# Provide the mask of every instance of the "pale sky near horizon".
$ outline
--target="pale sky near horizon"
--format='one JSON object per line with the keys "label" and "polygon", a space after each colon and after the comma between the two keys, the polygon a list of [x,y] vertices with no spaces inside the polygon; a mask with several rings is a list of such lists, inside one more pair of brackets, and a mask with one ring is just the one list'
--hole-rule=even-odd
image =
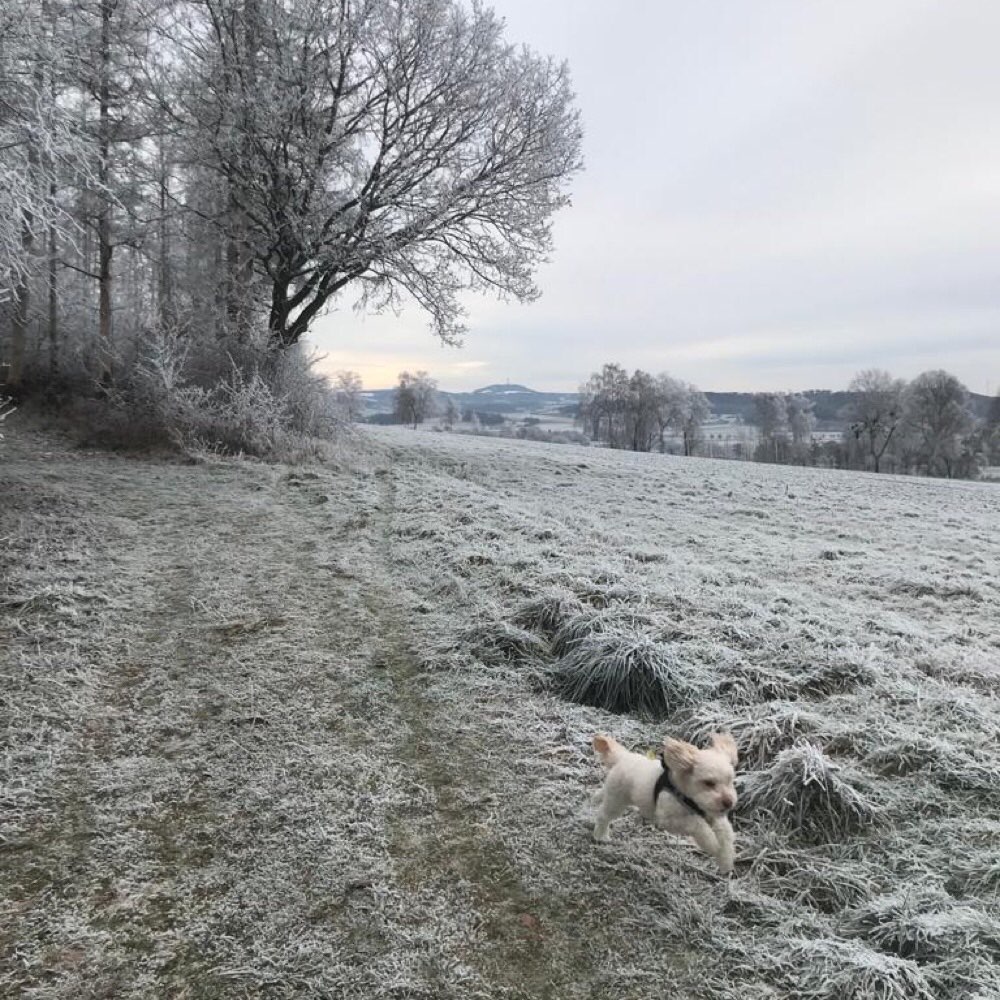
{"label": "pale sky near horizon", "polygon": [[358,370],[369,389],[389,387],[401,369],[427,369],[445,390],[460,391],[507,380],[550,391],[572,391],[605,361],[671,374],[714,391],[843,388],[859,369],[879,366],[907,379],[931,368],[947,368],[975,392],[994,393],[1000,382],[1000,0],[619,0],[493,0],[492,7],[507,20],[507,38],[568,61],[583,120],[585,169],[572,183],[573,204],[557,215],[553,258],[537,275],[543,296],[529,305],[470,297],[464,347],[441,347],[418,309],[361,318],[346,297],[317,324],[309,341],[324,355],[322,370]]}

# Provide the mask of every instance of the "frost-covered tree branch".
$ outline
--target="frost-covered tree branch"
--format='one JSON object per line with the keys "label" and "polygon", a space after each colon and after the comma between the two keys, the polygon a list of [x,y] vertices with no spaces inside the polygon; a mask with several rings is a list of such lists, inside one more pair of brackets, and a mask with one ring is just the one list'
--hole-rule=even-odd
{"label": "frost-covered tree branch", "polygon": [[454,0],[358,0],[254,0],[200,0],[186,29],[185,47],[193,56],[180,107],[202,138],[196,155],[225,183],[230,208],[219,220],[265,287],[269,334],[276,346],[295,344],[332,297],[353,284],[371,309],[394,307],[407,295],[429,313],[435,332],[446,342],[457,342],[462,332],[460,294],[471,289],[527,300],[537,295],[532,272],[551,250],[550,227],[553,213],[567,203],[566,183],[580,167],[581,132],[565,66],[505,43],[501,19],[477,3],[469,9]]}

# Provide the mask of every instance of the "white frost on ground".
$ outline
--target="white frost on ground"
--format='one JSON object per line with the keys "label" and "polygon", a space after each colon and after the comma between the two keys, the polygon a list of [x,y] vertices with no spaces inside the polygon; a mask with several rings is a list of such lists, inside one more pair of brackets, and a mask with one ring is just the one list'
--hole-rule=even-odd
{"label": "white frost on ground", "polygon": [[[222,462],[194,466],[77,452],[22,425],[11,428],[0,465],[0,718],[5,724],[0,769],[0,994],[36,997],[782,997],[872,1000],[995,998],[1000,948],[1000,714],[996,698],[1000,641],[1000,494],[991,486],[628,454],[385,428],[373,433],[371,457],[333,469]],[[737,878],[727,882],[691,846],[625,819],[606,846],[590,842],[588,800],[600,777],[588,741],[601,728],[640,748],[654,747],[666,732],[703,737],[715,726],[731,728],[745,754]],[[555,691],[560,655],[591,634],[596,649],[620,636],[663,653],[673,705],[645,720],[563,700]]]}

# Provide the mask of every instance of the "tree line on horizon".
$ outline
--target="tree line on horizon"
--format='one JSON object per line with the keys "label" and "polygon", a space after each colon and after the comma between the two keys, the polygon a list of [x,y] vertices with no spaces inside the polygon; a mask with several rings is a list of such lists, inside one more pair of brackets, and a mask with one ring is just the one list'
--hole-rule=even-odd
{"label": "tree line on horizon", "polygon": [[[619,364],[607,363],[580,387],[574,420],[587,433],[584,439],[618,450],[671,452],[777,463],[957,478],[976,478],[985,466],[1000,464],[1000,395],[994,398],[984,416],[975,415],[969,392],[957,377],[943,370],[927,371],[908,382],[880,369],[866,369],[854,375],[845,393],[849,400],[837,414],[842,430],[836,439],[818,439],[814,400],[806,393],[761,392],[750,394],[752,405],[746,417],[728,427],[753,426],[753,439],[727,440],[720,449],[706,439],[705,427],[713,413],[708,399],[696,386],[664,373],[654,376],[638,368],[631,375]],[[378,420],[418,426],[433,416],[442,416],[445,429],[451,429],[460,420],[477,425],[505,423],[501,414],[478,414],[469,406],[460,414],[450,394],[438,392],[438,383],[425,371],[403,371],[393,392],[393,413]],[[572,444],[581,441],[573,436],[531,433],[526,425],[521,436]],[[360,397],[360,380],[348,373],[338,374],[341,390],[346,377],[357,380],[355,396]],[[485,433],[503,433],[492,426]]]}
{"label": "tree line on horizon", "polygon": [[[878,368],[858,372],[847,388],[852,400],[838,414],[845,428],[839,440],[816,441],[814,403],[805,393],[752,393],[752,409],[746,421],[757,429],[757,441],[730,443],[728,457],[785,464],[796,464],[974,479],[985,465],[1000,463],[1000,396],[994,399],[986,416],[978,419],[971,407],[969,392],[956,376],[942,370],[926,371],[908,383]],[[581,386],[577,419],[593,439],[609,447],[637,451],[672,451],[677,443],[683,455],[704,453],[704,427],[712,412],[706,396],[694,386],[665,374],[654,376],[637,369],[631,376],[618,364],[606,364]]]}

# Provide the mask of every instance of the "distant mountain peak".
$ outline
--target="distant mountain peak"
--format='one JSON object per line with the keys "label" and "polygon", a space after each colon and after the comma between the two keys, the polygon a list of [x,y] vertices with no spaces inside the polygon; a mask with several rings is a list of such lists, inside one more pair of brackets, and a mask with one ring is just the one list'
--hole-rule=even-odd
{"label": "distant mountain peak", "polygon": [[514,383],[503,383],[501,384],[493,384],[474,390],[472,395],[498,395],[521,394],[537,394],[536,391],[529,388],[523,385]]}

